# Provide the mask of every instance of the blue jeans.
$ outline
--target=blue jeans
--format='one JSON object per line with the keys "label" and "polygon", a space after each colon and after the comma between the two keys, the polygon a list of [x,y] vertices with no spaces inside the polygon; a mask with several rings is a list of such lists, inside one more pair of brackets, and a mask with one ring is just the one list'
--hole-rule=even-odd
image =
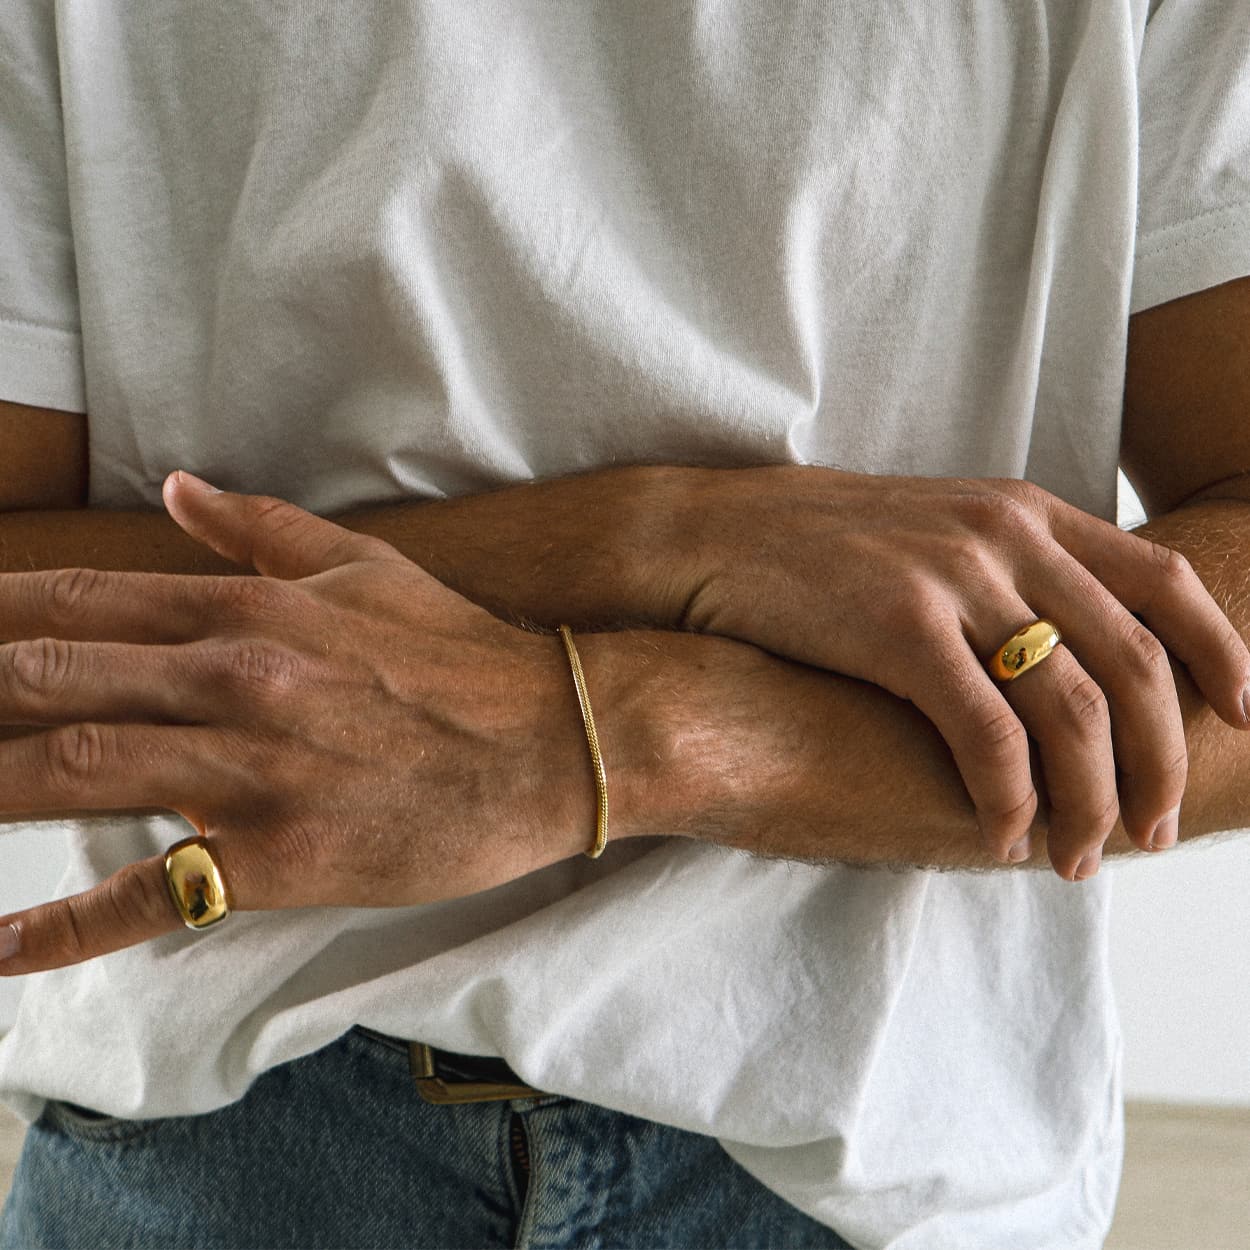
{"label": "blue jeans", "polygon": [[731,1160],[713,1139],[557,1095],[442,1107],[426,1103],[414,1090],[404,1045],[353,1030],[320,1051],[263,1074],[240,1102],[203,1116],[131,1121],[103,1117],[55,1102],[29,1131],[0,1225],[0,1248],[296,1247],[566,1248],[649,1247],[848,1247],[846,1242],[772,1193]]}

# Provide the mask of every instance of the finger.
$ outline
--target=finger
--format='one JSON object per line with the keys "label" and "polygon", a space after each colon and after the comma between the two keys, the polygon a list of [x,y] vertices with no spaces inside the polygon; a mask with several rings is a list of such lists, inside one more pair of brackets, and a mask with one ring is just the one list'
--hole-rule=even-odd
{"label": "finger", "polygon": [[0,645],[0,724],[17,725],[62,724],[79,721],[194,723],[201,720],[207,699],[192,695],[192,687],[206,684],[196,671],[195,652],[191,648],[68,641],[52,637]]}
{"label": "finger", "polygon": [[[993,856],[1003,862],[1020,862],[1030,855],[1029,832],[1039,803],[1033,781],[1028,738],[1024,726],[976,658],[960,644],[958,651],[930,669],[924,686],[905,694],[934,724],[949,747],[976,811],[982,841]],[[950,624],[949,636],[959,638],[958,622]]]}
{"label": "finger", "polygon": [[1,975],[18,975],[71,965],[161,936],[184,927],[165,881],[163,856],[156,856],[126,866],[89,891],[0,918],[0,951],[12,952],[0,960]]}
{"label": "finger", "polygon": [[1057,499],[1052,507],[1052,531],[1057,541],[1098,579],[1126,608],[1142,617],[1162,643],[1187,668],[1196,685],[1220,717],[1236,728],[1250,727],[1250,715],[1242,701],[1250,687],[1250,649],[1181,553],[1094,517]]}
{"label": "finger", "polygon": [[307,591],[299,585],[266,577],[175,575],[67,569],[18,574],[0,574],[0,637],[11,641],[55,638],[63,640],[162,645],[186,643],[216,637],[266,635],[275,623],[297,624],[306,618],[312,602]]}
{"label": "finger", "polygon": [[1037,744],[1049,805],[1047,848],[1052,867],[1065,880],[1085,879],[1098,871],[1103,845],[1115,826],[1119,813],[1109,707],[1102,690],[1063,643],[1043,661],[1002,686],[1004,696]]}
{"label": "finger", "polygon": [[176,471],[165,478],[163,500],[172,518],[189,535],[235,563],[254,567],[260,574],[288,580],[311,576],[356,561],[385,559],[404,560],[395,549],[377,539],[358,534],[277,498],[220,491],[185,471]]}
{"label": "finger", "polygon": [[1163,644],[1125,609],[1096,576],[1062,549],[1055,560],[1029,568],[1020,591],[1049,618],[1059,624],[1066,644],[1103,692],[1108,704],[1122,820],[1130,839],[1142,849],[1161,849],[1175,840],[1175,831],[1164,819],[1176,815],[1184,794],[1188,763],[1184,724],[1171,665]]}
{"label": "finger", "polygon": [[237,752],[222,731],[199,727],[77,723],[0,743],[0,815],[47,815],[89,811],[164,808],[193,819],[192,813],[210,810],[247,789],[251,777],[245,769],[229,762]]}
{"label": "finger", "polygon": [[139,573],[72,568],[0,575],[0,638],[11,641],[51,637],[63,640],[155,644],[184,643],[235,630],[253,633],[278,619],[299,619],[308,606],[298,587],[264,577]]}
{"label": "finger", "polygon": [[75,642],[45,638],[0,646],[0,725],[52,725],[79,722],[139,722],[174,725],[241,723],[254,725],[268,714],[286,724],[293,712],[292,700],[315,662],[297,650],[255,637],[243,636],[168,646]]}

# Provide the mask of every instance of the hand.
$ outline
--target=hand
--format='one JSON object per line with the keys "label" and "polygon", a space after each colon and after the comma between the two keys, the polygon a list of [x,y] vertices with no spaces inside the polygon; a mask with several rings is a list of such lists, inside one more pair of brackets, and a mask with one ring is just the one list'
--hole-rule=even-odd
{"label": "hand", "polygon": [[[153,808],[177,811],[210,841],[238,910],[318,905],[397,906],[457,897],[493,887],[589,847],[595,803],[574,686],[560,640],[516,630],[452,592],[380,540],[359,536],[278,500],[217,492],[185,474],[173,474],[165,483],[165,505],[183,530],[234,562],[252,565],[262,577],[201,577],[66,570],[0,576],[0,637],[23,640],[0,646],[0,723],[55,727],[0,744],[0,811],[13,814]],[[0,972],[23,973],[80,961],[177,929],[181,923],[167,890],[161,856],[127,866],[91,891],[0,919],[0,940],[11,925],[21,944]]]}
{"label": "hand", "polygon": [[[1186,742],[1168,651],[1183,663],[1214,710],[1234,728],[1248,727],[1242,700],[1250,677],[1250,652],[1182,555],[1092,517],[1028,482],[863,475],[827,469],[788,466],[708,475],[712,496],[692,498],[691,505],[717,532],[694,534],[695,553],[723,552],[690,599],[684,624],[756,644],[786,657],[872,682],[913,703],[934,723],[950,748],[974,805],[985,847],[1007,863],[1026,859],[1037,803],[1028,739],[1037,742],[1049,805],[1047,851],[1058,874],[1076,880],[1096,873],[1103,844],[1120,817],[1135,846],[1158,850],[1176,841],[1176,816],[1187,778]],[[983,662],[1016,630],[1040,616],[1057,623],[1065,640],[1047,660],[1003,686],[990,679]]]}

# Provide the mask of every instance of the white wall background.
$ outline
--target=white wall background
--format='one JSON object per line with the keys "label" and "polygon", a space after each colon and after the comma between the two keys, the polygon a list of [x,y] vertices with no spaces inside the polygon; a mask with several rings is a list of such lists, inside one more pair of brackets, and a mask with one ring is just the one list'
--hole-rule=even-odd
{"label": "white wall background", "polygon": [[[1159,856],[1143,856],[1111,861],[1115,894],[1110,954],[1125,1033],[1127,1098],[1250,1106],[1250,834],[1238,832],[1178,847]],[[1121,474],[1120,526],[1133,526],[1145,519],[1139,502]]]}
{"label": "white wall background", "polygon": [[[1116,903],[1110,945],[1126,1043],[1126,1093],[1129,1098],[1250,1106],[1250,836],[1231,835],[1226,839],[1180,847],[1161,856],[1114,862],[1103,870],[1114,873]],[[66,860],[59,826],[47,824],[0,835],[0,915],[51,897]],[[20,984],[0,978],[0,1028],[11,1024]],[[1136,524],[1142,515],[1126,483],[1120,523]]]}

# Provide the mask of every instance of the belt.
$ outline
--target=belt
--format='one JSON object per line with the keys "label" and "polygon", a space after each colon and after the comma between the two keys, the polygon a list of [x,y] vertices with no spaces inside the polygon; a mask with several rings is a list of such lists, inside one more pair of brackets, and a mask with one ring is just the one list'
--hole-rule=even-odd
{"label": "belt", "polygon": [[501,1057],[475,1056],[436,1049],[420,1042],[410,1042],[358,1025],[355,1030],[397,1050],[407,1052],[410,1071],[418,1092],[425,1101],[437,1104],[454,1104],[549,1096],[546,1092],[527,1085]]}
{"label": "belt", "polygon": [[525,1084],[502,1058],[464,1055],[435,1049],[423,1043],[409,1042],[408,1047],[410,1070],[419,1095],[428,1102],[438,1104],[457,1104],[544,1096],[544,1092]]}

